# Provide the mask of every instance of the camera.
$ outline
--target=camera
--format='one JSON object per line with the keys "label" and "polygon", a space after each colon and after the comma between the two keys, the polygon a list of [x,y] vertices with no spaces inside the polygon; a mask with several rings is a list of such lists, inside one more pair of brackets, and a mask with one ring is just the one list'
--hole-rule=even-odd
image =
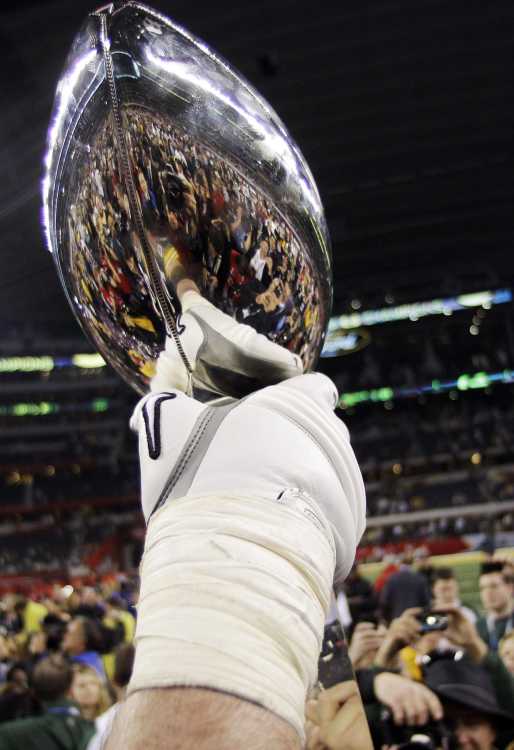
{"label": "camera", "polygon": [[431,612],[430,610],[426,610],[417,617],[421,623],[420,633],[423,634],[432,632],[443,631],[448,627],[449,620],[448,616],[438,613]]}
{"label": "camera", "polygon": [[457,750],[457,741],[451,728],[445,720],[431,722],[423,726],[399,726],[395,724],[391,712],[385,707],[381,713],[382,743],[393,746],[398,750]]}

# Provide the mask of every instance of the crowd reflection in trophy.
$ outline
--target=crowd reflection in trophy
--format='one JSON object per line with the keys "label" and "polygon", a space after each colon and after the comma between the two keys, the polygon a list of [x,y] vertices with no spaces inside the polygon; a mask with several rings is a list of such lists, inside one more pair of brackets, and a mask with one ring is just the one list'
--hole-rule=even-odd
{"label": "crowd reflection in trophy", "polygon": [[[238,171],[209,148],[145,109],[132,107],[124,112],[127,143],[141,213],[148,240],[169,290],[174,291],[182,278],[194,279],[202,293],[228,314],[266,334],[269,339],[299,354],[308,368],[320,343],[323,330],[318,297],[312,282],[313,270],[290,227],[265,198]],[[112,123],[109,119],[88,152],[78,180],[80,188],[72,200],[68,220],[71,261],[78,299],[100,342],[108,346],[113,336],[119,345],[118,357],[128,356],[146,379],[152,376],[154,363],[163,340],[162,322],[148,292],[141,252],[135,257],[133,249],[139,242],[135,229],[133,213],[119,168]]]}

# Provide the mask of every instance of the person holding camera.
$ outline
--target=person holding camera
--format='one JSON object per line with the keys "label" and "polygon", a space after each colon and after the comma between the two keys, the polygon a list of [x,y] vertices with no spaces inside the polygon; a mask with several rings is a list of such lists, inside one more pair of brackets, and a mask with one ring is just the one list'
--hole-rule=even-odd
{"label": "person holding camera", "polygon": [[459,584],[454,572],[450,567],[435,567],[432,580],[432,605],[435,607],[451,607],[454,609],[460,609],[465,616],[474,624],[477,620],[477,615],[474,610],[460,601]]}
{"label": "person holding camera", "polygon": [[512,750],[514,715],[512,707],[502,706],[495,692],[495,687],[486,670],[466,658],[458,660],[447,658],[428,662],[424,667],[424,684],[418,686],[424,688],[441,707],[439,718],[434,715],[417,727],[412,720],[400,722],[388,711],[383,711],[380,716],[380,732],[374,732],[375,747],[387,750]]}
{"label": "person holding camera", "polygon": [[423,611],[419,606],[407,609],[387,627],[383,623],[365,622],[358,623],[354,629],[349,646],[349,653],[354,669],[359,669],[375,666],[386,669],[394,669],[405,673],[415,679],[420,679],[419,670],[413,674],[408,667],[410,661],[436,648],[439,640],[441,627],[445,627],[442,619]]}
{"label": "person holding camera", "polygon": [[[416,609],[408,610],[392,624],[376,655],[373,668],[367,676],[368,688],[362,690],[370,719],[375,743],[404,748],[417,747],[409,741],[413,736],[426,734],[432,744],[425,747],[455,748],[459,750],[492,750],[505,747],[513,739],[514,715],[514,681],[496,653],[492,652],[480,637],[475,626],[459,608],[440,608],[423,613]],[[379,672],[378,669],[391,669],[398,666],[398,656],[408,646],[419,652],[414,662],[417,671],[410,680],[391,672]],[[428,649],[422,641],[430,638],[439,639],[442,633],[457,649]],[[360,683],[365,676],[358,672]],[[380,704],[388,710],[381,712]]]}

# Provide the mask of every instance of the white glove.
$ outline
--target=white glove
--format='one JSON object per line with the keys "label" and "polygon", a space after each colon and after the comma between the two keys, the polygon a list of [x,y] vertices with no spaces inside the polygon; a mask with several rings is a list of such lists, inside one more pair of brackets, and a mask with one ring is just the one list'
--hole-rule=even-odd
{"label": "white glove", "polygon": [[178,486],[181,497],[228,493],[276,498],[287,489],[305,493],[320,506],[333,531],[337,556],[336,580],[344,578],[352,565],[357,544],[364,530],[365,498],[362,479],[345,426],[333,413],[337,398],[335,387],[322,373],[298,376],[256,392],[239,402],[223,399],[209,406],[198,402],[179,391],[149,394],[138,403],[131,420],[131,428],[138,431],[143,512],[147,521],[158,504],[172,501]]}
{"label": "white glove", "polygon": [[165,347],[157,359],[156,373],[151,383],[151,390],[157,392],[171,388],[175,388],[184,392],[191,392],[191,386],[195,390],[218,394],[226,394],[239,398],[265,385],[276,383],[302,373],[303,365],[299,356],[271,341],[265,336],[256,332],[251,326],[239,323],[229,315],[221,311],[197,292],[191,290],[182,295],[182,314],[180,320],[180,343],[192,369],[190,384],[187,370],[173,339],[167,337]]}

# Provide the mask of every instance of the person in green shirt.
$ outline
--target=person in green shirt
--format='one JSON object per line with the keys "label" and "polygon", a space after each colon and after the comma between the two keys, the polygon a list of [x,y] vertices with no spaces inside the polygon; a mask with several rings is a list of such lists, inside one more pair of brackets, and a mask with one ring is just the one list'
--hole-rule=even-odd
{"label": "person in green shirt", "polygon": [[42,706],[42,713],[38,716],[10,721],[0,725],[0,750],[84,750],[95,731],[93,723],[82,718],[78,708],[68,697],[73,675],[71,664],[61,654],[54,654],[43,659],[36,665],[32,677],[32,687]]}

